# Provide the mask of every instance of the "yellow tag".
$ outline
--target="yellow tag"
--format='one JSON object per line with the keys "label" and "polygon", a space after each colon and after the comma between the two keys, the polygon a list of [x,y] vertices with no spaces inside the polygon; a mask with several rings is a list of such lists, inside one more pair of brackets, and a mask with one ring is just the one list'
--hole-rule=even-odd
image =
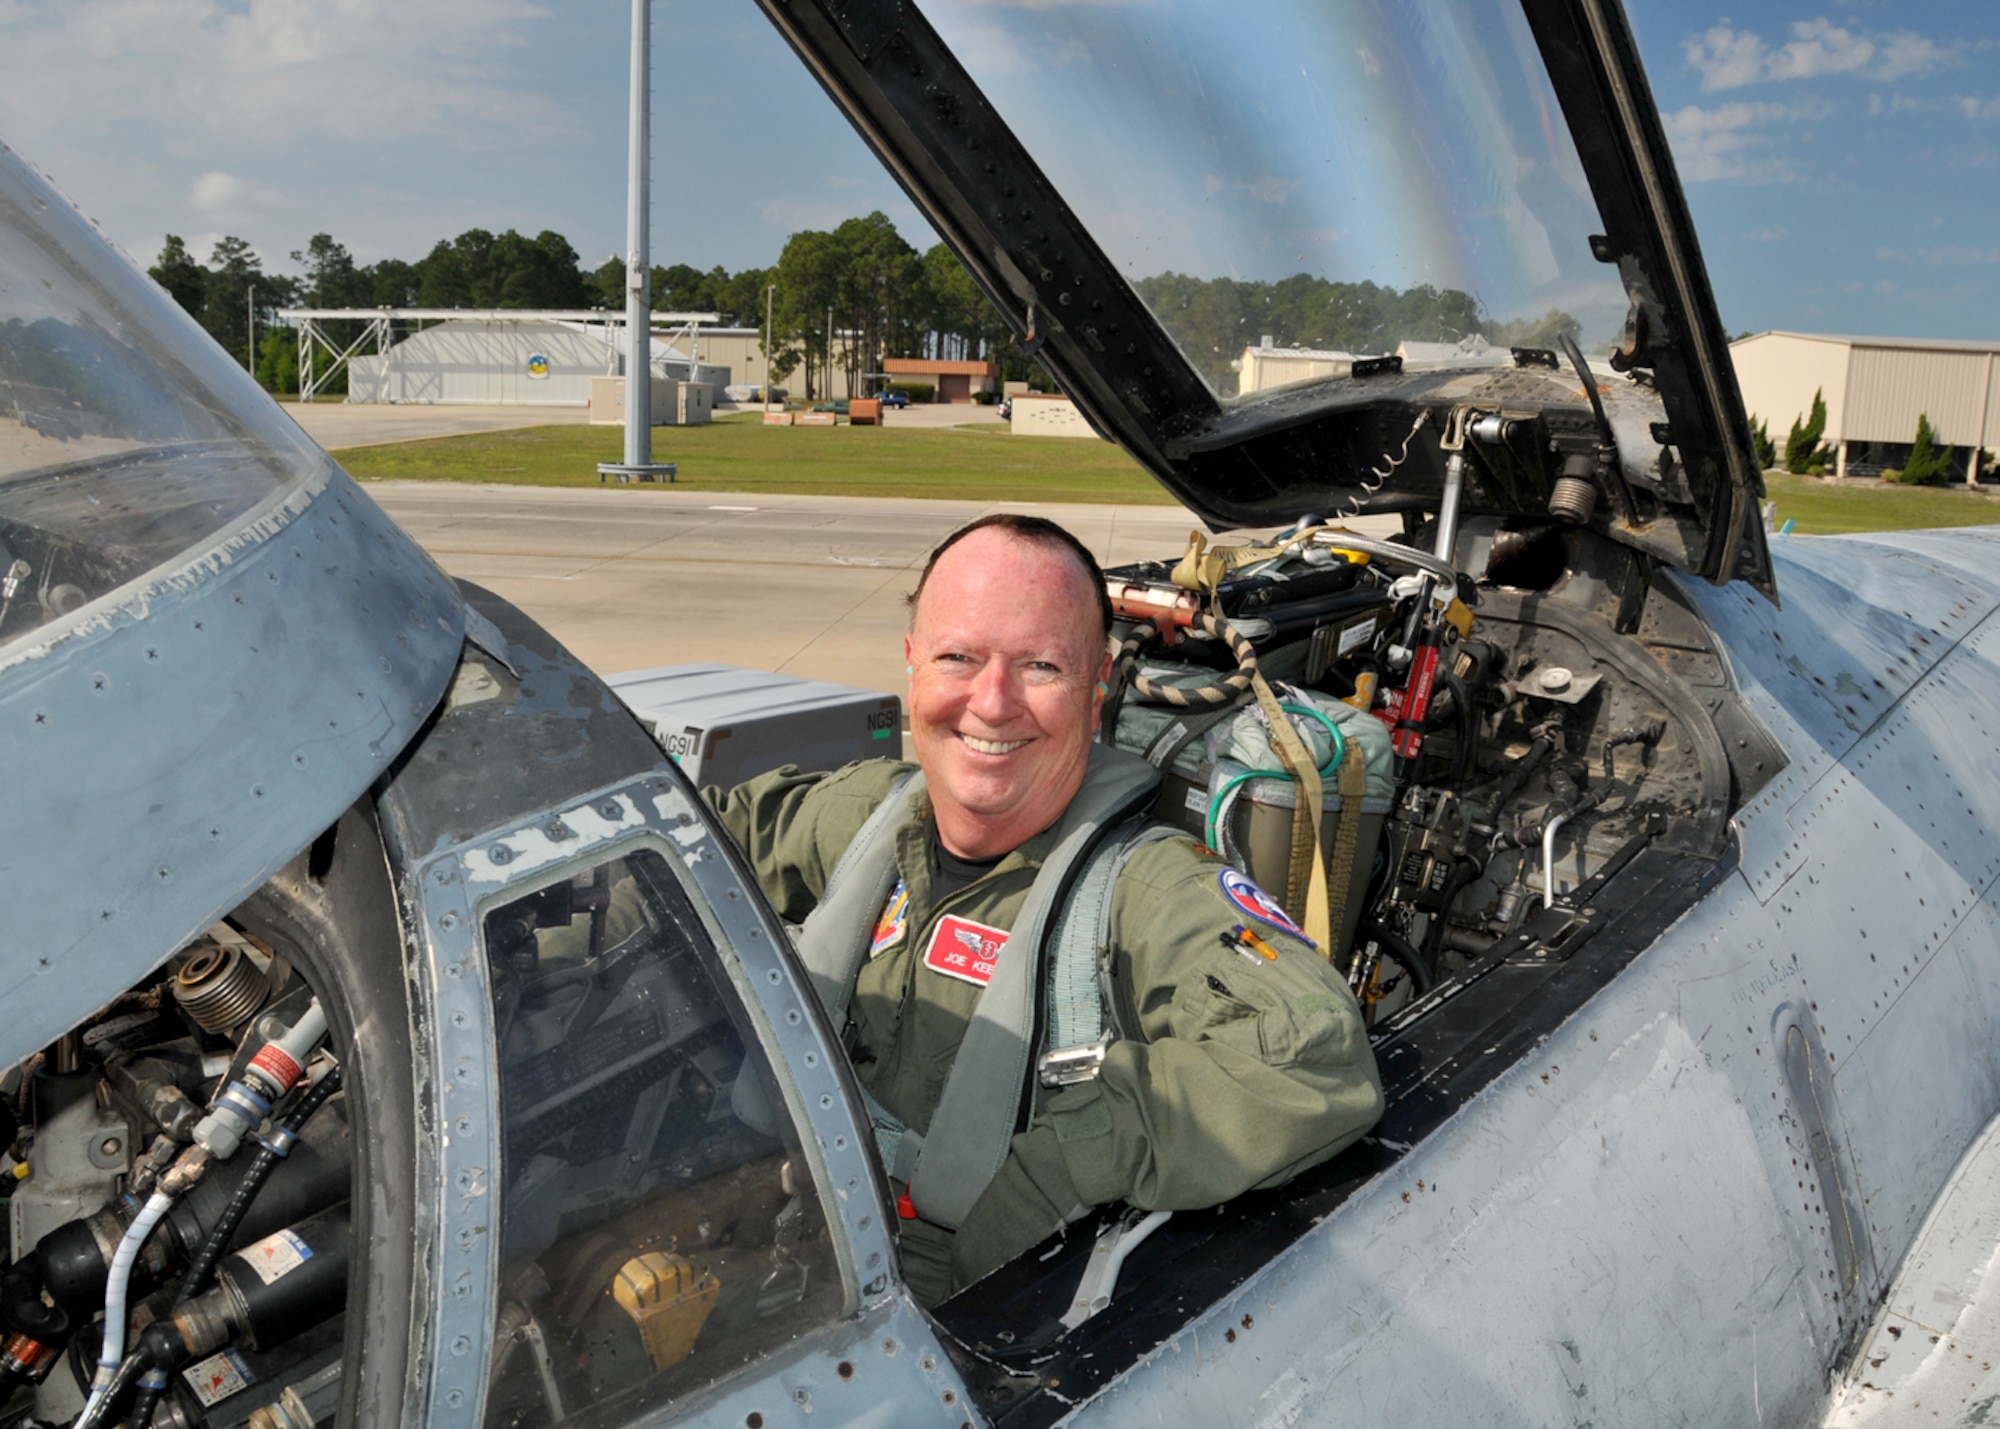
{"label": "yellow tag", "polygon": [[1473,613],[1461,600],[1453,599],[1443,613],[1444,620],[1456,629],[1461,640],[1468,637],[1474,622]]}

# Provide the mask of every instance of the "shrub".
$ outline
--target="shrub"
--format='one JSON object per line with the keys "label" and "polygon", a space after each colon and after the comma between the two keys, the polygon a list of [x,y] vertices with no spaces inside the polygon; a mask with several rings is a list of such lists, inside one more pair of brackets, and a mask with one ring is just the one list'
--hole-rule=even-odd
{"label": "shrub", "polygon": [[888,383],[884,390],[890,392],[899,392],[907,396],[911,403],[932,403],[935,398],[935,385],[930,383],[908,382]]}
{"label": "shrub", "polygon": [[1000,394],[991,390],[982,390],[974,392],[974,400],[976,404],[984,406],[996,405],[1000,400]]}
{"label": "shrub", "polygon": [[1753,418],[1751,426],[1752,439],[1760,470],[1770,470],[1776,465],[1776,454],[1774,444],[1768,433],[1767,425],[1762,418]]}
{"label": "shrub", "polygon": [[1795,419],[1785,444],[1785,469],[1794,474],[1820,474],[1824,470],[1826,455],[1820,441],[1825,431],[1827,414],[1822,391],[1816,390],[1809,416],[1802,422]]}
{"label": "shrub", "polygon": [[1941,487],[1950,481],[1952,472],[1951,450],[1937,443],[1935,433],[1928,420],[1927,414],[1920,414],[1910,458],[1897,479],[1906,484]]}

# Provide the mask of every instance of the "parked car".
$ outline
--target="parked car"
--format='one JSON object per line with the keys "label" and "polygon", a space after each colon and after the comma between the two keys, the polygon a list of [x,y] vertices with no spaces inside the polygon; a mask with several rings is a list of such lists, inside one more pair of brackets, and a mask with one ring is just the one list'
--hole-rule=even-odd
{"label": "parked car", "polygon": [[891,389],[881,393],[879,399],[885,408],[904,408],[910,405],[910,396],[905,392]]}

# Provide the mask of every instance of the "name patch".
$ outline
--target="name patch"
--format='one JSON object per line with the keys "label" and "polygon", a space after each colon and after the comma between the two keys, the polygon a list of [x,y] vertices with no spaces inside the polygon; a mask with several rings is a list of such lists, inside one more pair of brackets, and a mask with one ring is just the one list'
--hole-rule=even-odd
{"label": "name patch", "polygon": [[1279,902],[1246,876],[1234,868],[1224,868],[1220,875],[1221,890],[1228,901],[1242,913],[1299,938],[1310,946],[1316,946],[1291,919]]}
{"label": "name patch", "polygon": [[874,930],[869,949],[869,958],[874,958],[900,941],[906,930],[908,911],[908,895],[905,882],[899,879],[885,904]]}
{"label": "name patch", "polygon": [[983,987],[990,983],[999,953],[1009,937],[1008,931],[983,925],[952,915],[946,915],[940,921],[924,957],[925,966],[940,974]]}

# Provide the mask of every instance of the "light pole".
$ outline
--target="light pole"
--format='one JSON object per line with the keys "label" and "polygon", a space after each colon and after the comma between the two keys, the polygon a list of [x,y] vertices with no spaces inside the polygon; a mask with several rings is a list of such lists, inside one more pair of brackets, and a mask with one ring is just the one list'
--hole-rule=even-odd
{"label": "light pole", "polygon": [[764,354],[766,358],[766,381],[764,385],[764,409],[767,416],[771,410],[771,390],[773,382],[772,355],[772,303],[776,285],[768,285],[767,290],[767,310],[765,332]]}
{"label": "light pole", "polygon": [[621,481],[671,479],[678,473],[674,463],[653,464],[650,433],[651,324],[649,238],[649,128],[650,0],[632,0],[628,184],[628,212],[624,456],[622,463],[598,463],[601,483],[607,474]]}

